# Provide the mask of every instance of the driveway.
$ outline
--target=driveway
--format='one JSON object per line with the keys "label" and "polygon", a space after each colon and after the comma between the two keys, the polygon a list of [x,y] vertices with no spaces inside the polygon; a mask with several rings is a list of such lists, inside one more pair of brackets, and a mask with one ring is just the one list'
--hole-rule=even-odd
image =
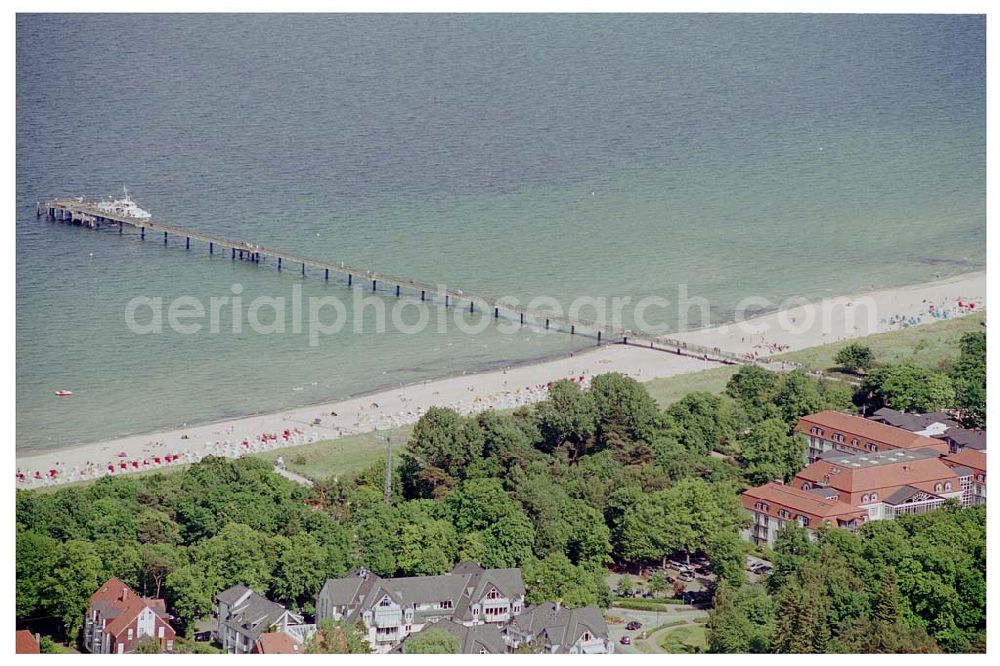
{"label": "driveway", "polygon": [[[664,632],[677,625],[672,623],[691,623],[698,619],[707,619],[708,611],[687,605],[668,605],[666,611],[655,611],[637,610],[613,607],[605,611],[605,618],[620,618],[620,622],[608,622],[609,636],[615,646],[616,653],[630,654],[641,653],[663,653],[657,644]],[[642,628],[636,631],[628,631],[625,627],[630,620],[642,623]],[[620,640],[623,635],[628,635],[633,641],[631,645],[621,645]],[[672,627],[661,627],[669,623]]]}

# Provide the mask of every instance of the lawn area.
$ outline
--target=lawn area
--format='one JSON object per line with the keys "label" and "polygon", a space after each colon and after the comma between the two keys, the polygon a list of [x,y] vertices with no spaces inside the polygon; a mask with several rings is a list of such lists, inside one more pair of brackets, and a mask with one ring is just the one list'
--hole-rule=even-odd
{"label": "lawn area", "polygon": [[776,358],[799,362],[817,370],[828,370],[836,367],[834,360],[837,351],[848,344],[855,343],[868,346],[872,349],[877,363],[882,364],[910,361],[924,367],[936,369],[957,359],[959,354],[958,341],[964,333],[983,330],[984,312],[962,317],[839,342],[780,355]]}
{"label": "lawn area", "polygon": [[661,408],[665,408],[690,393],[700,391],[716,394],[721,393],[729,379],[737,371],[739,366],[724,366],[707,370],[668,377],[655,379],[643,383],[647,390],[657,402]]}
{"label": "lawn area", "polygon": [[[376,438],[375,433],[364,433],[331,440],[324,440],[309,444],[260,453],[254,455],[269,461],[275,461],[279,456],[283,457],[287,469],[313,480],[325,479],[331,476],[339,476],[365,469],[385,455],[385,440]],[[390,431],[380,431],[379,436],[391,434],[393,441],[394,456],[403,449],[413,430],[413,425],[407,425]]]}
{"label": "lawn area", "polygon": [[660,641],[660,646],[666,653],[677,654],[689,654],[707,651],[707,640],[705,627],[701,625],[686,625],[668,631]]}

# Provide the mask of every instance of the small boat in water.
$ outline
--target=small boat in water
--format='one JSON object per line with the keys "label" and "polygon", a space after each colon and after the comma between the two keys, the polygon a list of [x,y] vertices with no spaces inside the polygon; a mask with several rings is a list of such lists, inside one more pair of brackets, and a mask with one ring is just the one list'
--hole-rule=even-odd
{"label": "small boat in water", "polygon": [[66,397],[71,396],[73,395],[71,391],[65,390],[59,390],[55,392],[55,395],[59,397]]}

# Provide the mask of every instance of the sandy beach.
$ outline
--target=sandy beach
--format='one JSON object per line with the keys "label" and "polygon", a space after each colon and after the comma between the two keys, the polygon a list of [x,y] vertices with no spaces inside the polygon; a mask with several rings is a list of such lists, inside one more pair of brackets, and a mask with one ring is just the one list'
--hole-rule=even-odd
{"label": "sandy beach", "polygon": [[[414,423],[430,406],[449,406],[464,414],[530,404],[546,398],[548,382],[569,378],[586,386],[594,375],[616,371],[644,381],[718,367],[717,363],[631,346],[608,345],[535,364],[427,382],[342,401],[163,432],[128,437],[16,457],[19,488],[36,487],[194,462],[207,455],[235,456]],[[986,272],[977,272],[933,282],[828,299],[775,312],[737,324],[714,327],[676,336],[682,340],[763,360],[771,355],[959,316],[985,309]]]}

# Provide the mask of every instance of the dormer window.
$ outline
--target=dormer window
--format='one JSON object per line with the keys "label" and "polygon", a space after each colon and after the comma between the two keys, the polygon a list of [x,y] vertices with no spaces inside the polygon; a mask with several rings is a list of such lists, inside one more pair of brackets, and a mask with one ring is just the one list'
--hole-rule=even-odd
{"label": "dormer window", "polygon": [[809,524],[809,519],[805,516],[799,515],[798,517],[797,515],[797,520],[800,526],[803,527],[807,527]]}
{"label": "dormer window", "polygon": [[942,484],[940,483],[936,483],[934,487],[935,492],[941,492],[943,488]]}
{"label": "dormer window", "polygon": [[454,606],[453,605],[451,600],[445,600],[439,602],[439,608],[444,609],[450,609]]}
{"label": "dormer window", "polygon": [[487,593],[486,598],[493,600],[502,598],[502,595],[494,588]]}
{"label": "dormer window", "polygon": [[581,637],[581,641],[586,642],[587,642],[591,641],[593,637],[592,636],[590,632],[584,632]]}
{"label": "dormer window", "polygon": [[877,502],[878,500],[878,494],[876,493],[872,493],[871,496],[871,502]]}
{"label": "dormer window", "polygon": [[946,492],[950,491],[952,490],[952,486],[951,482],[946,482],[944,488]]}
{"label": "dormer window", "polygon": [[386,596],[382,598],[382,599],[379,603],[379,607],[385,608],[391,606],[392,603],[391,599],[387,596]]}
{"label": "dormer window", "polygon": [[862,496],[862,503],[867,505],[870,501],[870,495],[866,494]]}
{"label": "dormer window", "polygon": [[811,483],[806,482],[802,484],[802,490],[804,491],[808,491],[812,489]]}

